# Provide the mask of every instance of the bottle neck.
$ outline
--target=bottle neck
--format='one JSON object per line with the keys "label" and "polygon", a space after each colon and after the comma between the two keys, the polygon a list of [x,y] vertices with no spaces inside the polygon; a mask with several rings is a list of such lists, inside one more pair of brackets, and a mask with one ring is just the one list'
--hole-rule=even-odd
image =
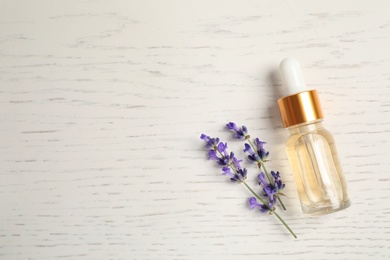
{"label": "bottle neck", "polygon": [[318,94],[316,90],[310,90],[298,93],[285,97],[278,99],[278,104],[281,115],[282,121],[285,128],[290,127],[298,124],[309,123],[316,120],[324,118],[319,99]]}
{"label": "bottle neck", "polygon": [[323,119],[320,119],[309,122],[295,125],[289,127],[287,129],[291,135],[294,134],[300,134],[314,131],[318,131],[318,130],[323,128],[322,123]]}

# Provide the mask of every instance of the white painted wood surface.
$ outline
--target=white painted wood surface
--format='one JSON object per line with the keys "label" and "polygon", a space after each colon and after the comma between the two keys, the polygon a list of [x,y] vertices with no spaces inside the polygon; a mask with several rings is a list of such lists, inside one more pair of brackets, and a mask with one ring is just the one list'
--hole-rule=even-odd
{"label": "white painted wood surface", "polygon": [[[384,1],[108,1],[30,1],[0,0],[0,9],[0,259],[271,259],[388,259],[390,255],[389,157],[390,121],[390,1]],[[308,85],[318,88],[326,116],[325,125],[335,136],[348,183],[352,206],[344,211],[321,217],[308,217],[301,214],[298,199],[284,149],[287,132],[282,128],[275,100],[281,82],[276,72],[278,64],[284,57],[296,57],[301,61]],[[252,135],[267,141],[271,160],[268,167],[280,171],[287,185],[285,203],[289,210],[281,213],[297,234],[295,241],[274,218],[248,210],[246,200],[250,195],[241,187],[229,183],[206,157],[198,135],[205,133],[223,138],[242,157],[240,142],[232,140],[222,127],[230,120],[249,126]],[[255,183],[256,169],[249,165],[250,182]]]}

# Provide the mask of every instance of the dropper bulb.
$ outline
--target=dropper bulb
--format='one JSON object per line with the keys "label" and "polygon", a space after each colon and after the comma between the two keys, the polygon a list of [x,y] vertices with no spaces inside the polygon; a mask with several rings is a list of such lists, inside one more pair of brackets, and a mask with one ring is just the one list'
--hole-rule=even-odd
{"label": "dropper bulb", "polygon": [[286,91],[286,95],[292,95],[297,93],[302,92],[307,90],[300,64],[296,59],[290,58],[285,58],[280,64],[280,70],[282,78],[283,84],[285,87]]}

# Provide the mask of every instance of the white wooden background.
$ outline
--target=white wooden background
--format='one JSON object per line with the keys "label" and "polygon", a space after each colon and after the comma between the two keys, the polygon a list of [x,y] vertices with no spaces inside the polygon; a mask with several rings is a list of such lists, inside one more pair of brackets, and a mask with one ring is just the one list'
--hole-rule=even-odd
{"label": "white wooden background", "polygon": [[[390,1],[308,1],[194,1],[58,0],[36,1],[0,0],[0,259],[272,259],[388,259],[390,255],[390,179],[389,175],[390,103]],[[352,206],[344,211],[321,217],[308,217],[301,214],[295,187],[284,150],[287,133],[282,127],[275,101],[281,81],[277,73],[278,64],[284,57],[295,57],[301,61],[308,85],[319,89],[326,118],[325,125],[335,136],[348,183]],[[243,187],[229,183],[212,161],[207,161],[199,135],[203,133],[223,138],[243,158],[241,143],[232,139],[223,126],[230,120],[248,126],[252,134],[268,142],[267,147],[271,153],[268,168],[280,171],[287,185],[285,201],[288,211],[280,213],[299,236],[294,240],[275,218],[249,210],[246,200],[250,195]],[[249,164],[249,183],[255,184],[256,169]]]}

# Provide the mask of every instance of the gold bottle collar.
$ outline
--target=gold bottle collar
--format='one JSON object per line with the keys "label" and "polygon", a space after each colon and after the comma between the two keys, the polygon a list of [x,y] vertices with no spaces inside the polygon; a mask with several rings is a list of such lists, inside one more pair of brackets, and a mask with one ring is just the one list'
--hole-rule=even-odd
{"label": "gold bottle collar", "polygon": [[317,91],[315,90],[309,90],[302,92],[284,97],[277,100],[283,124],[285,128],[295,125],[309,122],[324,118],[321,106]]}

